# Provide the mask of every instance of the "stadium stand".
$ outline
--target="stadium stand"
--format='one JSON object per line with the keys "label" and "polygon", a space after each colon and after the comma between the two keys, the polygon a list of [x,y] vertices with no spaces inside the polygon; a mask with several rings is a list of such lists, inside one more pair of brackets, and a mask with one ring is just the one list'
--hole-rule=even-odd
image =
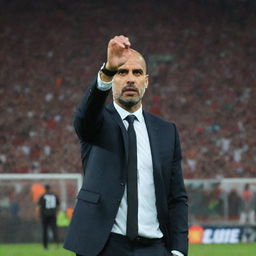
{"label": "stadium stand", "polygon": [[73,130],[72,123],[73,113],[82,96],[84,89],[92,81],[105,58],[106,44],[114,34],[123,34],[128,36],[136,49],[144,54],[149,64],[150,85],[144,105],[147,110],[177,124],[182,142],[184,174],[186,178],[256,177],[256,124],[255,120],[256,76],[256,29],[255,1],[206,1],[143,1],[117,1],[90,1],[45,1],[2,1],[0,3],[0,84],[1,132],[0,173],[24,173],[79,172],[81,168],[78,142]]}

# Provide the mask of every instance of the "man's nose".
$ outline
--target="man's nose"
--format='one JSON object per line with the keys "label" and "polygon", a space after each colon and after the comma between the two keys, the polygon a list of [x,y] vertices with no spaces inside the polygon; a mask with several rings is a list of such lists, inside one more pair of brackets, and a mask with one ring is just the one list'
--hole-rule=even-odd
{"label": "man's nose", "polygon": [[129,83],[134,84],[135,80],[135,77],[132,72],[129,72],[127,75],[127,85]]}

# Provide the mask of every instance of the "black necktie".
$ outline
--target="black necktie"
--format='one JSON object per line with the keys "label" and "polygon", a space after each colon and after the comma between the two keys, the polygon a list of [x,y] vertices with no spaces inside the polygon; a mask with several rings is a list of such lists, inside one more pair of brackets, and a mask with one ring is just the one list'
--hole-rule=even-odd
{"label": "black necktie", "polygon": [[129,124],[128,131],[128,143],[129,147],[128,152],[128,157],[127,180],[127,208],[128,206],[127,213],[127,235],[130,240],[134,240],[138,235],[138,199],[137,176],[137,153],[136,134],[134,128],[133,123],[136,118],[135,115],[128,115],[126,118]]}

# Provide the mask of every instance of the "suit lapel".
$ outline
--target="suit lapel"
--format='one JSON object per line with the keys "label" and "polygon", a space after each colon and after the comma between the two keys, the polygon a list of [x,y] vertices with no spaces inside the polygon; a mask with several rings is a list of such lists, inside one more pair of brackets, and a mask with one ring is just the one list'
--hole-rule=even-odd
{"label": "suit lapel", "polygon": [[120,127],[123,139],[125,151],[125,160],[127,164],[128,158],[128,136],[127,131],[120,116],[116,110],[112,102],[111,104],[107,105],[106,108],[111,114],[113,118],[119,126]]}
{"label": "suit lapel", "polygon": [[165,220],[167,219],[167,205],[163,178],[161,164],[160,154],[159,149],[164,145],[160,145],[159,134],[162,130],[159,130],[159,126],[154,118],[149,114],[145,112],[143,112],[146,124],[149,137],[150,144],[152,156],[153,168],[153,174],[155,187],[156,203],[158,215],[158,218],[162,232],[166,235],[168,233]]}
{"label": "suit lapel", "polygon": [[152,117],[147,113],[143,111],[143,113],[148,132],[151,150],[152,156],[153,166],[154,172],[160,172],[160,155],[159,150],[160,144],[159,146],[158,132],[159,132],[156,124]]}
{"label": "suit lapel", "polygon": [[[156,173],[161,176],[161,171],[160,158],[159,147],[160,149],[158,134],[158,127],[153,118],[147,113],[143,111],[143,114],[147,128],[150,144],[152,156],[154,174],[154,178]],[[110,104],[106,106],[107,109],[111,114],[113,118],[119,126],[120,127],[124,143],[126,162],[127,164],[128,158],[128,135],[126,129],[120,116],[114,107],[113,103]]]}

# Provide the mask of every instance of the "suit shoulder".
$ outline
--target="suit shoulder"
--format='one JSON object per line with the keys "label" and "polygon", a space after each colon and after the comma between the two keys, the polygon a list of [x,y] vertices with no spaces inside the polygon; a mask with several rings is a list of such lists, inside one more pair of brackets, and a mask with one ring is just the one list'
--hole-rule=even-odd
{"label": "suit shoulder", "polygon": [[163,119],[157,116],[147,112],[144,112],[146,116],[155,122],[162,126],[166,126],[176,129],[176,126],[174,122],[170,122]]}

